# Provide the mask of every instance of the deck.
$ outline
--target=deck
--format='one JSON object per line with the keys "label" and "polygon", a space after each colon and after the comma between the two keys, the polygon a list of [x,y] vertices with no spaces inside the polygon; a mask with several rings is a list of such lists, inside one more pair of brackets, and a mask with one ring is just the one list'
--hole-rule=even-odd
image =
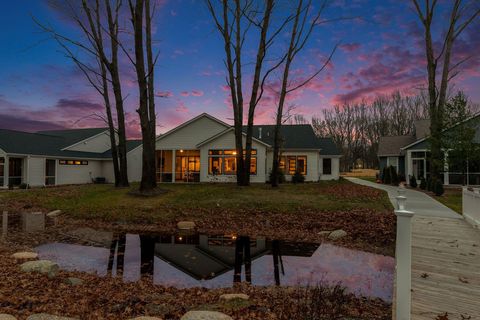
{"label": "deck", "polygon": [[[436,319],[447,320],[458,319],[462,320],[469,319],[480,319],[480,231],[474,228],[462,219],[454,219],[437,217],[415,216],[412,221],[412,319],[417,320]],[[448,314],[448,318],[438,317],[446,313]]]}

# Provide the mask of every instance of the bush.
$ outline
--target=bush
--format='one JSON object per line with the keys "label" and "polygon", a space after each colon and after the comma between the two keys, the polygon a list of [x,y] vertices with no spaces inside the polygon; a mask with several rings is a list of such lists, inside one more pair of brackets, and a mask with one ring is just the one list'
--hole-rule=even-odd
{"label": "bush", "polygon": [[434,192],[436,196],[442,196],[444,193],[444,189],[443,184],[440,179],[436,179],[433,185],[433,192]]}
{"label": "bush", "polygon": [[400,181],[399,180],[399,176],[398,178],[397,172],[395,168],[396,167],[390,166],[389,168],[391,180],[391,184],[397,186],[398,186]]}
{"label": "bush", "polygon": [[427,187],[425,178],[423,177],[421,177],[420,182],[420,189],[425,190],[426,190]]}
{"label": "bush", "polygon": [[[284,171],[279,169],[278,172],[277,177],[278,175],[278,182],[280,183],[284,183],[286,181]],[[270,170],[269,177],[269,182],[271,183],[273,180],[273,172],[274,171]]]}
{"label": "bush", "polygon": [[433,182],[431,178],[427,178],[427,183],[426,181],[427,187],[427,191],[433,191]]}
{"label": "bush", "polygon": [[24,183],[23,183],[19,185],[19,189],[27,189],[28,188],[28,184]]}
{"label": "bush", "polygon": [[417,180],[415,176],[413,174],[411,177],[410,175],[409,183],[410,187],[415,188],[417,188]]}
{"label": "bush", "polygon": [[294,175],[292,177],[292,183],[296,184],[297,183],[304,183],[305,179],[304,175],[299,171],[296,171]]}
{"label": "bush", "polygon": [[391,176],[391,172],[388,166],[383,169],[382,182],[385,184],[391,184],[392,181]]}

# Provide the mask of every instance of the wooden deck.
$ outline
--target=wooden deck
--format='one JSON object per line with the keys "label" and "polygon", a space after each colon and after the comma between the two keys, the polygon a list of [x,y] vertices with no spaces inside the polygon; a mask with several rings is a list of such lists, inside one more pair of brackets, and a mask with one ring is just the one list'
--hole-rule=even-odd
{"label": "wooden deck", "polygon": [[[415,216],[412,221],[412,319],[417,320],[431,319],[452,320],[480,319],[480,231],[472,227],[462,219],[439,218],[435,217]],[[448,312],[448,318],[436,318]]]}

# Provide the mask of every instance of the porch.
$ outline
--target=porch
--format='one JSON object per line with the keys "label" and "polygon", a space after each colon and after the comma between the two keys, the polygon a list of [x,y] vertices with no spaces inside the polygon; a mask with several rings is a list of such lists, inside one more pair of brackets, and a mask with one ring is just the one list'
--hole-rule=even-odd
{"label": "porch", "polygon": [[181,149],[179,150],[174,149],[170,150],[156,150],[156,176],[157,182],[162,183],[168,182],[172,183],[179,182],[189,183],[200,182],[200,150],[185,150]]}

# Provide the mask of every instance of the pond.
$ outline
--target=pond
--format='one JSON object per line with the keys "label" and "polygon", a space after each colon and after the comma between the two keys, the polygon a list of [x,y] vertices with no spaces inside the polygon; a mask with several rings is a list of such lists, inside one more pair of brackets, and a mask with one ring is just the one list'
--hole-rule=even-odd
{"label": "pond", "polygon": [[[155,284],[180,288],[197,287],[215,288],[232,286],[236,282],[248,282],[256,286],[306,286],[321,283],[340,284],[356,295],[381,299],[391,303],[393,290],[394,258],[345,248],[327,243],[322,244],[286,241],[261,237],[253,238],[237,235],[210,235],[194,233],[159,234],[145,234],[123,233],[106,230],[97,230],[90,228],[76,228],[66,232],[61,241],[42,244],[35,248],[39,258],[54,261],[65,270],[95,273],[101,276],[110,276],[121,277],[125,281],[137,281],[142,278],[150,280]],[[2,218],[2,236],[12,232],[44,232],[55,223],[54,219],[48,218],[41,214],[24,214],[13,218],[4,214]]]}

